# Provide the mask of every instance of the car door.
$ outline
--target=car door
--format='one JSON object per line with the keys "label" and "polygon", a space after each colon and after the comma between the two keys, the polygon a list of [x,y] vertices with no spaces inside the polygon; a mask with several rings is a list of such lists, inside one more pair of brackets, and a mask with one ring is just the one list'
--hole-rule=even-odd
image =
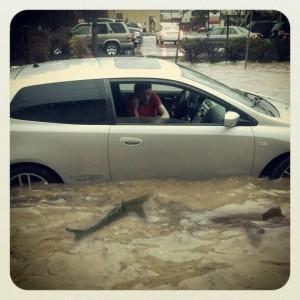
{"label": "car door", "polygon": [[92,35],[91,29],[91,25],[89,24],[87,24],[83,23],[85,24],[80,24],[73,29],[72,32],[73,35],[83,40],[89,45],[91,45]]}
{"label": "car door", "polygon": [[17,94],[11,102],[11,116],[12,120],[11,133],[11,162],[32,162],[44,165],[54,170],[62,177],[64,182],[68,183],[91,180],[105,180],[110,179],[107,152],[107,145],[110,119],[110,115],[103,80],[82,80],[47,84],[23,88]]}
{"label": "car door", "polygon": [[109,23],[111,34],[111,38],[118,40],[120,44],[128,43],[129,42],[128,37],[130,36],[130,32],[126,32],[126,30],[123,24],[118,22],[112,22],[110,23]]}
{"label": "car door", "polygon": [[225,29],[222,27],[223,28],[218,28],[212,29],[209,33],[208,31],[207,37],[208,35],[208,42],[216,44],[221,42],[222,43],[223,43],[226,37],[225,33]]}
{"label": "car door", "polygon": [[98,23],[96,27],[97,37],[97,43],[99,46],[103,46],[106,40],[110,37],[111,37],[111,31],[109,34],[109,30],[108,27],[106,23]]}
{"label": "car door", "polygon": [[[134,120],[130,118],[116,118],[116,124],[111,126],[108,145],[109,161],[112,178],[116,180],[130,179],[159,178],[199,179],[214,176],[243,175],[250,175],[253,161],[254,147],[254,138],[250,126],[237,126],[233,128],[226,128],[222,124],[204,123],[194,123],[181,119],[155,119],[150,123]],[[177,89],[186,87],[176,84]]]}

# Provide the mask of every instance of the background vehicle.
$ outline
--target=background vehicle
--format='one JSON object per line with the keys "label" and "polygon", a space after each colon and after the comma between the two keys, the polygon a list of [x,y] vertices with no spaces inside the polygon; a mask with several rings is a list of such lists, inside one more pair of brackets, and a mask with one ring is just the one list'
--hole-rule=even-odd
{"label": "background vehicle", "polygon": [[[191,39],[206,39],[211,43],[223,45],[227,38],[227,27],[225,26],[219,26],[221,27],[217,27],[213,28],[205,34],[204,33],[200,34],[188,35],[184,38],[184,40]],[[230,39],[235,38],[247,38],[248,36],[248,31],[246,28],[238,26],[229,26],[228,38]],[[251,33],[250,34],[250,38],[257,38],[258,36],[257,34]]]}
{"label": "background vehicle", "polygon": [[132,22],[127,22],[126,24],[128,28],[133,28],[137,30],[139,30],[139,32],[142,32],[142,28],[138,23]]}
{"label": "background vehicle", "polygon": [[[178,24],[174,23],[161,23],[160,26],[161,26],[160,30],[156,35],[156,40],[157,44],[162,44],[165,42],[174,42],[172,43],[176,44],[178,39],[178,34],[179,28]],[[179,41],[182,41],[183,35],[183,33],[180,29]]]}
{"label": "background vehicle", "polygon": [[[76,59],[43,63],[36,67],[29,65],[11,69],[11,149],[11,184],[30,184],[34,181],[72,183],[99,180],[114,180],[152,178],[167,178],[196,179],[219,176],[244,175],[278,177],[289,176],[289,107],[272,99],[251,93],[230,88],[208,77],[187,68],[163,60],[138,57]],[[134,118],[129,115],[126,106],[128,99],[133,95],[135,82],[151,81],[153,90],[158,94],[170,115],[171,119],[151,118]]]}
{"label": "background vehicle", "polygon": [[271,37],[276,38],[282,39],[285,38],[290,38],[290,26],[288,22],[277,22],[273,27],[271,31]]}
{"label": "background vehicle", "polygon": [[[251,24],[250,30],[252,34],[253,33],[259,34],[264,38],[269,38],[271,34],[271,31],[273,27],[276,23],[276,21],[268,20],[270,21],[253,21]],[[247,30],[249,27],[248,25]]]}
{"label": "background vehicle", "polygon": [[133,41],[136,48],[141,42],[141,40],[142,28],[139,27],[137,23],[131,22],[127,23],[126,24],[129,30],[133,35]]}
{"label": "background vehicle", "polygon": [[[124,50],[130,50],[134,48],[133,40],[132,39],[132,35],[126,25],[126,24],[119,22],[98,22],[96,27],[97,33],[97,41],[99,48],[103,50],[107,55],[115,55],[119,53]],[[92,23],[80,23],[74,27],[71,31],[72,34],[77,37],[86,40],[89,46],[91,46],[92,40]]]}

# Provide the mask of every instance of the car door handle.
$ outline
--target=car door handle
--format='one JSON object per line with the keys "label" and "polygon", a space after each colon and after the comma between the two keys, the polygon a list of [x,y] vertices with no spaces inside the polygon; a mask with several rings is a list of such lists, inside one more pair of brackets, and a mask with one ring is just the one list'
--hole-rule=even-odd
{"label": "car door handle", "polygon": [[139,138],[123,137],[121,138],[120,139],[120,143],[121,145],[130,146],[137,146],[143,144],[143,140]]}

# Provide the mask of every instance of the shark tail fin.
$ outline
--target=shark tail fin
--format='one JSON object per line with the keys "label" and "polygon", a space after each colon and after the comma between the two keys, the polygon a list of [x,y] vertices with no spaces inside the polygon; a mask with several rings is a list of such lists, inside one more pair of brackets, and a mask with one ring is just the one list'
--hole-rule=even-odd
{"label": "shark tail fin", "polygon": [[66,231],[70,232],[75,234],[75,240],[79,240],[85,236],[85,230],[76,229],[66,228]]}

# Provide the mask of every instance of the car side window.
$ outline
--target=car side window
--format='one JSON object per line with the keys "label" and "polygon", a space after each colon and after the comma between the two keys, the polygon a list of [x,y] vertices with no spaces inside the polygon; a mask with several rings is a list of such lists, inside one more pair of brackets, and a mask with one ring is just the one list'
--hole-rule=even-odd
{"label": "car side window", "polygon": [[213,29],[209,34],[210,35],[220,35],[224,34],[224,29],[222,28],[215,28],[217,29]]}
{"label": "car side window", "polygon": [[114,33],[126,33],[126,31],[124,27],[121,23],[113,22],[115,23],[110,23],[110,27],[111,27]]}
{"label": "car side window", "polygon": [[162,120],[157,116],[145,117],[138,119],[134,118],[130,113],[130,101],[134,94],[134,82],[113,82],[111,85],[112,93],[114,100],[117,123],[124,124],[128,124],[132,123],[137,124],[157,124],[196,125],[214,124],[223,125],[225,115],[228,110],[224,105],[217,102],[203,93],[189,89],[179,85],[160,83],[152,83],[152,90],[160,99],[169,114],[170,118]]}
{"label": "car side window", "polygon": [[108,29],[106,24],[97,24],[96,26],[96,30],[97,34],[106,34],[108,33]]}
{"label": "car side window", "polygon": [[12,118],[24,120],[55,123],[74,124],[107,124],[109,119],[106,105],[104,87],[104,82],[97,80],[84,80],[79,81],[56,83],[39,85],[22,88],[15,96],[11,103],[10,110]]}
{"label": "car side window", "polygon": [[[233,28],[229,28],[229,34],[237,34],[238,32]],[[225,32],[226,34],[226,29]]]}
{"label": "car side window", "polygon": [[78,35],[85,35],[89,34],[89,25],[85,24],[83,25],[79,25],[73,32],[73,34]]}

